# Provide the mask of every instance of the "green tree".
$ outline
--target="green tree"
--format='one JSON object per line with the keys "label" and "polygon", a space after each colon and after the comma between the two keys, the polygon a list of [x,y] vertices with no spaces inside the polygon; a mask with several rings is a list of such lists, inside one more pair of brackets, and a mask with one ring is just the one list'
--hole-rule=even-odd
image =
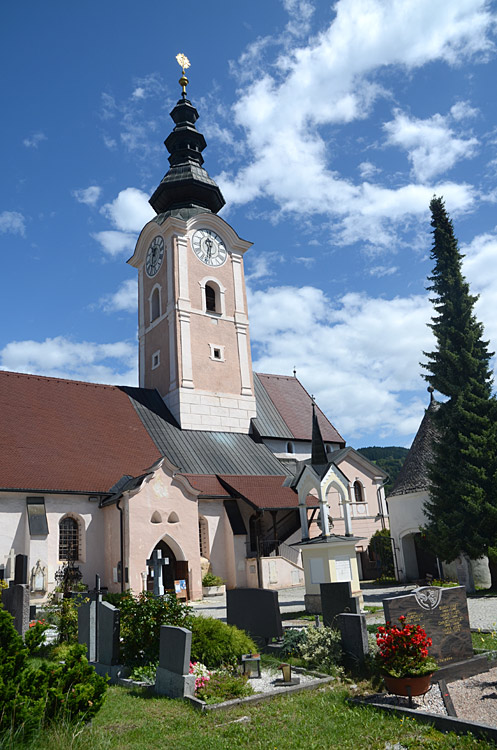
{"label": "green tree", "polygon": [[492,394],[491,353],[483,336],[483,325],[475,318],[474,307],[477,297],[470,293],[469,286],[462,273],[462,258],[450,219],[441,198],[433,198],[430,205],[434,240],[431,257],[435,262],[433,274],[429,279],[435,313],[431,325],[437,344],[435,351],[424,354],[428,357],[426,381],[448,399],[441,403],[434,418],[438,436],[434,448],[434,459],[430,473],[430,498],[425,507],[428,523],[424,530],[429,546],[442,560],[451,561],[461,553],[477,559],[496,545],[497,519],[497,498],[495,492],[496,428],[497,406]]}

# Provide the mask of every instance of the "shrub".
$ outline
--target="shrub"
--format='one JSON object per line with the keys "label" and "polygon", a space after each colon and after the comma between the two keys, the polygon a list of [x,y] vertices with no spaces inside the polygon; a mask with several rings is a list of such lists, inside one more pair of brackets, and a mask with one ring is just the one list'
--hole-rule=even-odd
{"label": "shrub", "polygon": [[202,580],[202,587],[215,587],[224,585],[224,580],[220,577],[215,575],[208,571],[204,576]]}
{"label": "shrub", "polygon": [[235,665],[241,658],[242,654],[256,652],[257,648],[252,639],[242,630],[210,617],[194,617],[191,623],[192,635],[191,662],[200,661],[210,669],[225,665]]}
{"label": "shrub", "polygon": [[119,605],[120,613],[121,639],[121,656],[123,663],[129,666],[137,666],[157,662],[159,658],[160,636],[160,625],[167,625],[189,627],[192,619],[191,610],[189,606],[177,600],[176,595],[172,592],[168,592],[162,597],[156,597],[150,592],[143,592],[136,596],[131,592],[127,592],[120,599]]}
{"label": "shrub", "polygon": [[307,629],[302,629],[288,628],[285,629],[281,648],[279,653],[280,657],[287,658],[300,655],[300,648],[306,639],[307,637]]}
{"label": "shrub", "polygon": [[47,622],[43,620],[39,620],[30,624],[28,631],[24,634],[24,642],[30,657],[39,656],[43,654],[46,650],[45,637],[45,632],[49,626]]}
{"label": "shrub", "polygon": [[237,698],[242,698],[253,694],[253,689],[245,677],[227,672],[216,672],[211,674],[208,681],[204,681],[203,686],[196,689],[196,696],[207,703],[217,703]]}
{"label": "shrub", "polygon": [[299,653],[301,657],[309,666],[313,666],[330,673],[337,674],[341,672],[340,662],[342,658],[341,637],[340,632],[335,629],[327,627],[319,628],[308,628],[307,635],[299,647]]}
{"label": "shrub", "polygon": [[57,643],[62,643],[77,644],[78,640],[78,609],[80,605],[89,599],[82,596],[70,597],[72,596],[65,596],[59,600],[60,592],[55,591],[51,596],[44,613],[47,622],[54,625],[57,629],[58,633]]}

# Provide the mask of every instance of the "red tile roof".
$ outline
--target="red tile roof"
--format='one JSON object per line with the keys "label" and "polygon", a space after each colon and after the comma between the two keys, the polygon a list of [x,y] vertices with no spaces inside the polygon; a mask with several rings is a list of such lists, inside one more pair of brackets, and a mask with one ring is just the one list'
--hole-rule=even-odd
{"label": "red tile roof", "polygon": [[[256,373],[259,379],[295,439],[311,441],[312,435],[312,400],[310,396],[297,378],[293,376],[286,376]],[[345,447],[345,441],[316,404],[316,411],[321,432],[324,441],[341,443]]]}
{"label": "red tile roof", "polygon": [[0,487],[42,491],[56,490],[60,491],[105,492],[124,474],[138,475],[160,458],[159,452],[150,438],[126,393],[117,387],[0,371]]}
{"label": "red tile roof", "polygon": [[[193,486],[201,491],[202,495],[211,496],[241,497],[261,509],[267,509],[298,508],[298,495],[292,488],[283,486],[284,477],[278,476],[230,475],[199,475],[185,474]],[[307,507],[317,507],[318,503],[317,498],[309,495],[307,499]]]}

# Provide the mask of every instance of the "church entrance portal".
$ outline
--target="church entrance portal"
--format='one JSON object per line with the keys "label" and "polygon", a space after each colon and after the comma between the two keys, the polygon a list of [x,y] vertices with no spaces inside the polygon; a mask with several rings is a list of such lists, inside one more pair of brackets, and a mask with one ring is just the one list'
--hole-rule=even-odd
{"label": "church entrance portal", "polygon": [[[177,565],[176,557],[169,546],[162,540],[153,548],[162,552],[162,558],[169,558],[169,564],[163,567],[163,574],[162,572],[164,590],[174,590],[174,581],[178,578],[176,569]],[[148,569],[147,584],[147,591],[153,591],[153,577],[151,574],[151,568]]]}

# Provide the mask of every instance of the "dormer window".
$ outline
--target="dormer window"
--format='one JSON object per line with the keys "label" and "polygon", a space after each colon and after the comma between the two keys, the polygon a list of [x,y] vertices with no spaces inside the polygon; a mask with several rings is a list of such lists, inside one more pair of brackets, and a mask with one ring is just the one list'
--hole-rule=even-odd
{"label": "dormer window", "polygon": [[287,453],[292,454],[295,452],[294,449],[294,443],[289,441],[287,444]]}

